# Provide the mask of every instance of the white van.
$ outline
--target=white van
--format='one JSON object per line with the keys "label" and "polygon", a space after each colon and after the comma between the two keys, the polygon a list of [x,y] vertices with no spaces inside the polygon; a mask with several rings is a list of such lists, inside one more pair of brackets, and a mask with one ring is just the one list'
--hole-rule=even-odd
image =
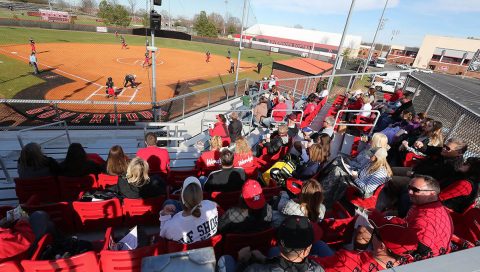
{"label": "white van", "polygon": [[385,63],[387,62],[387,59],[382,57],[378,57],[375,61],[374,63],[375,67],[381,68],[385,67]]}
{"label": "white van", "polygon": [[[400,72],[394,71],[390,72],[389,72],[378,74],[375,77],[374,83],[376,81],[384,81],[394,79],[399,79],[401,75]],[[382,80],[379,80],[380,79]]]}

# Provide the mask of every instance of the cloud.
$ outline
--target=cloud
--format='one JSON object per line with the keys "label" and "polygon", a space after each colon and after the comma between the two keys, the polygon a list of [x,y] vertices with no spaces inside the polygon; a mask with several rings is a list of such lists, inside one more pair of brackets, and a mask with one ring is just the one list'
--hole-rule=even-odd
{"label": "cloud", "polygon": [[[351,4],[351,0],[339,0],[335,1],[329,0],[278,0],[274,1],[268,0],[256,0],[251,3],[261,9],[267,8],[273,10],[287,11],[292,13],[313,14],[345,14],[348,10]],[[384,8],[385,0],[356,0],[354,8],[355,11],[375,10]],[[389,0],[388,8],[396,7],[399,4],[400,0]]]}
{"label": "cloud", "polygon": [[429,14],[440,12],[466,13],[473,13],[480,12],[480,0],[424,0],[422,1],[416,1],[410,6],[412,10],[417,11],[415,12],[421,13],[425,12]]}

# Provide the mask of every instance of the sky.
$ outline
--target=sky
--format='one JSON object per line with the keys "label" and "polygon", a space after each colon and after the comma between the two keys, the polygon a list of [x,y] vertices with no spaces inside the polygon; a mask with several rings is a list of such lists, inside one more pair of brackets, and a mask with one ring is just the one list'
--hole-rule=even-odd
{"label": "sky", "polygon": [[[465,38],[471,36],[480,38],[480,0],[388,0],[388,4],[384,17],[386,19],[383,30],[378,33],[377,38],[378,43],[412,46],[420,46],[426,34]],[[247,0],[248,12],[248,19],[246,25],[250,26],[257,23],[291,27],[299,25],[306,29],[313,29],[321,31],[339,33],[343,31],[348,13],[352,0]],[[208,13],[215,12],[223,15],[227,12],[238,18],[242,18],[243,0],[163,0],[163,5],[156,10],[165,10],[174,16],[185,16],[190,18],[204,9]],[[362,42],[372,42],[386,0],[355,0],[347,32],[347,34],[362,36]],[[138,8],[145,7],[146,0],[137,0]],[[129,0],[117,0],[123,4],[127,4]]]}

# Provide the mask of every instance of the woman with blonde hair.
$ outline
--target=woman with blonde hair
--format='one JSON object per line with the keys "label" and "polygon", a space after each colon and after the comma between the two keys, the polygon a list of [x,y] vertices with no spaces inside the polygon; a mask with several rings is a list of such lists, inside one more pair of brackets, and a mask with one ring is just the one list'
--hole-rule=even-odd
{"label": "woman with blonde hair", "polygon": [[160,213],[160,236],[170,240],[185,244],[189,244],[208,239],[216,234],[218,222],[218,213],[216,203],[208,200],[203,200],[203,193],[200,181],[195,177],[189,177],[184,181],[181,193],[181,211],[175,204],[166,204]]}
{"label": "woman with blonde hair", "polygon": [[198,171],[197,176],[206,176],[212,171],[220,169],[221,162],[220,161],[220,150],[223,146],[222,142],[222,138],[219,136],[213,136],[210,140],[210,151],[204,151],[201,155],[197,160],[194,168]]}
{"label": "woman with blonde hair", "polygon": [[56,175],[59,170],[59,166],[58,162],[54,159],[50,157],[45,156],[42,151],[40,145],[32,142],[24,146],[21,151],[17,166],[19,178],[33,178],[49,176]]}
{"label": "woman with blonde hair", "polygon": [[378,187],[388,181],[392,176],[392,171],[387,161],[388,154],[386,149],[381,147],[377,147],[369,149],[368,153],[370,156],[370,161],[367,166],[363,168],[357,173],[353,171],[353,177],[357,176],[354,182],[358,189],[360,189],[362,194],[364,198],[370,197]]}
{"label": "woman with blonde hair", "polygon": [[164,187],[161,181],[157,179],[151,179],[148,174],[149,170],[149,166],[147,162],[139,157],[135,157],[137,158],[132,159],[128,165],[125,176],[120,176],[117,184],[112,186],[107,189],[113,191],[126,198],[136,199],[141,198],[147,198],[156,197],[165,193]]}
{"label": "woman with blonde hair", "polygon": [[350,160],[346,160],[346,163],[354,170],[358,170],[364,168],[370,161],[370,156],[368,152],[370,148],[385,148],[387,151],[391,148],[388,144],[388,140],[387,136],[382,133],[374,133],[368,145],[354,158]]}
{"label": "woman with blonde hair", "polygon": [[252,150],[246,138],[242,136],[237,139],[235,143],[234,165],[234,167],[248,168],[253,167],[256,165],[256,161],[254,156],[253,155]]}
{"label": "woman with blonde hair", "polygon": [[121,146],[117,145],[113,146],[112,146],[109,152],[106,164],[105,170],[106,174],[114,176],[120,176],[125,174],[127,170],[129,159],[125,154]]}

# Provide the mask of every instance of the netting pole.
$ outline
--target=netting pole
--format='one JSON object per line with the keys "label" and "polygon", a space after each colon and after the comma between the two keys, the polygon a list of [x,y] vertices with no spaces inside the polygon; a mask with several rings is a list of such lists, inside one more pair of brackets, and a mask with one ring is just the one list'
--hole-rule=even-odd
{"label": "netting pole", "polygon": [[56,116],[56,118],[58,121],[62,121],[60,119],[60,116],[58,108],[58,103],[54,103],[54,107]]}
{"label": "netting pole", "polygon": [[347,88],[345,93],[348,93],[350,89],[352,86],[351,87],[352,79],[353,76],[350,76],[348,83]]}
{"label": "netting pole", "polygon": [[114,111],[115,121],[116,127],[119,127],[118,117],[117,104],[115,100],[114,102]]}
{"label": "netting pole", "polygon": [[211,91],[209,88],[208,92],[208,96],[207,107],[208,110],[210,107],[210,103],[211,95]]}
{"label": "netting pole", "polygon": [[460,125],[465,117],[465,113],[462,113],[462,114],[458,120],[455,124],[453,128],[449,131],[447,136],[446,139],[448,139],[452,137],[452,136]]}
{"label": "netting pole", "polygon": [[428,112],[433,104],[434,100],[435,100],[437,95],[435,94],[429,104],[426,110],[425,109],[425,114],[428,114]]}
{"label": "netting pole", "polygon": [[183,97],[183,101],[182,112],[182,121],[185,117],[185,97]]}
{"label": "netting pole", "polygon": [[295,96],[295,94],[297,89],[298,81],[298,77],[295,81],[293,95],[294,98]]}

